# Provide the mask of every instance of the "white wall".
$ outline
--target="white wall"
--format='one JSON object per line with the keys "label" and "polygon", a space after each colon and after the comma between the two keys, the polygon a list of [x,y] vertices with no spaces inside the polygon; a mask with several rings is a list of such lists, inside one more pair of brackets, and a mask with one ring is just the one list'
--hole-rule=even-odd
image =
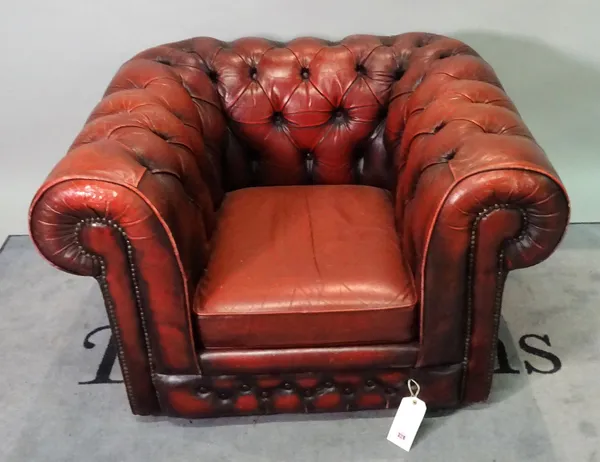
{"label": "white wall", "polygon": [[594,155],[600,144],[600,32],[597,27],[600,5],[597,0],[504,0],[497,2],[474,0],[428,0],[347,1],[308,0],[298,1],[272,0],[225,2],[218,0],[53,0],[18,0],[3,6],[0,18],[0,243],[6,233],[27,233],[26,214],[30,199],[53,165],[62,156],[120,64],[136,52],[155,45],[199,35],[213,36],[227,40],[246,35],[264,35],[281,39],[302,35],[314,35],[335,39],[354,33],[394,34],[409,31],[428,31],[454,36],[469,43],[493,65],[535,136],[545,149],[565,182],[573,203],[572,221],[600,221],[600,156]]}

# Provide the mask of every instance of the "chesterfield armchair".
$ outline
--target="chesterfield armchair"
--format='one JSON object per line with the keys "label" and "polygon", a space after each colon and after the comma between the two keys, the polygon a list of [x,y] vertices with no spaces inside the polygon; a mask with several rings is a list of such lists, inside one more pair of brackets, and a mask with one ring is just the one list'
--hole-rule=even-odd
{"label": "chesterfield armchair", "polygon": [[509,271],[534,265],[548,257],[559,243],[568,222],[569,202],[563,185],[488,64],[466,44],[440,35],[410,33],[390,37],[350,36],[336,43],[303,37],[286,43],[247,37],[228,43],[210,38],[197,38],[152,48],[137,55],[121,67],[64,158],[60,160],[34,198],[29,212],[31,237],[42,255],[60,270],[98,279],[118,351],[127,395],[133,413],[192,417],[289,412],[344,411],[397,406],[407,391],[407,379],[416,380],[430,409],[451,408],[485,400],[490,392],[504,282]]}

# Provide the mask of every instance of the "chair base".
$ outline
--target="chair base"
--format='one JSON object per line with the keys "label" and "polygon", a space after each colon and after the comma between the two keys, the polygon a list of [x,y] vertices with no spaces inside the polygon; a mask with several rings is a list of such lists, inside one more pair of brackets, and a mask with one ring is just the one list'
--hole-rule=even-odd
{"label": "chair base", "polygon": [[430,410],[456,409],[461,403],[461,394],[463,370],[461,363],[434,368],[369,369],[340,372],[309,372],[263,375],[229,375],[209,376],[156,374],[154,380],[163,414],[176,417],[193,418],[263,414],[331,412],[394,408],[398,406],[402,398],[409,395],[407,381],[410,377],[421,385],[420,398],[424,400]]}

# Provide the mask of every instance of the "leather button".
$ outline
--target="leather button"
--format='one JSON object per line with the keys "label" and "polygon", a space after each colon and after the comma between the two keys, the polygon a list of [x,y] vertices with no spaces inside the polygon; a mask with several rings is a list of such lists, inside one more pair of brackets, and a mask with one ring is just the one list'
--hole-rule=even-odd
{"label": "leather button", "polygon": [[282,124],[284,120],[283,115],[281,112],[274,112],[272,117],[273,119],[273,123],[276,125],[280,125]]}
{"label": "leather button", "polygon": [[306,152],[305,155],[305,159],[308,161],[310,161],[314,159],[314,156],[312,152]]}
{"label": "leather button", "polygon": [[325,388],[331,388],[333,387],[333,383],[328,381],[329,382],[325,382],[324,384]]}
{"label": "leather button", "polygon": [[256,80],[257,76],[257,68],[255,67],[251,67],[249,73],[250,73],[250,77],[252,80]]}
{"label": "leather button", "polygon": [[372,380],[367,380],[365,383],[366,386],[370,388],[371,388],[375,386],[375,382]]}
{"label": "leather button", "polygon": [[403,76],[405,72],[404,68],[401,66],[400,66],[394,71],[393,75],[393,79],[397,81],[401,79]]}
{"label": "leather button", "polygon": [[263,398],[268,398],[269,396],[270,395],[268,391],[264,390],[260,393],[261,398],[262,397]]}
{"label": "leather button", "polygon": [[356,72],[360,74],[366,74],[367,72],[367,71],[364,65],[360,63],[358,63],[355,68]]}
{"label": "leather button", "polygon": [[344,117],[345,113],[344,109],[342,108],[337,108],[333,113],[333,117],[337,118],[335,119],[340,119]]}
{"label": "leather button", "polygon": [[241,390],[245,392],[249,391],[252,388],[247,384],[242,384],[240,387]]}
{"label": "leather button", "polygon": [[454,159],[455,155],[456,155],[457,151],[456,149],[451,149],[451,150],[445,153],[441,156],[441,160],[446,162],[451,160]]}
{"label": "leather button", "polygon": [[201,394],[205,394],[209,393],[210,390],[208,388],[204,387],[200,387],[198,390],[199,393]]}
{"label": "leather button", "polygon": [[346,395],[349,395],[353,393],[353,392],[352,388],[348,387],[347,387],[343,389],[343,393]]}
{"label": "leather button", "polygon": [[219,392],[218,395],[220,399],[225,400],[229,398],[230,396],[230,394],[226,392]]}
{"label": "leather button", "polygon": [[216,82],[218,79],[218,74],[214,69],[210,69],[207,73],[207,74],[209,78],[212,82]]}
{"label": "leather button", "polygon": [[309,389],[308,389],[306,390],[305,390],[303,394],[304,394],[305,397],[312,397],[313,395],[313,391]]}
{"label": "leather button", "polygon": [[310,75],[309,70],[308,68],[304,67],[301,70],[301,77],[306,80],[307,79],[308,79]]}
{"label": "leather button", "polygon": [[385,393],[388,394],[395,394],[396,392],[396,390],[395,389],[391,387],[387,387],[386,389],[385,387]]}
{"label": "leather button", "polygon": [[442,121],[441,121],[433,128],[433,132],[434,134],[439,132],[446,124],[446,122]]}
{"label": "leather button", "polygon": [[288,382],[286,382],[283,384],[283,388],[287,390],[291,390],[292,389],[292,385]]}

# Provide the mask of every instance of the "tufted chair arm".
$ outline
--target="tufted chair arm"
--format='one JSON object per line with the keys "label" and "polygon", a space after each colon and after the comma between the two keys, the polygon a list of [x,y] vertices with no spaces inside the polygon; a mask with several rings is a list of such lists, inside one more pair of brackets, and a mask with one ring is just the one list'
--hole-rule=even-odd
{"label": "tufted chair arm", "polygon": [[137,414],[153,413],[156,403],[151,377],[156,373],[193,373],[198,370],[189,312],[191,295],[208,259],[208,241],[214,226],[216,209],[222,197],[219,158],[226,130],[215,90],[197,62],[180,62],[178,52],[166,46],[144,52],[123,65],[109,86],[103,99],[94,110],[66,156],[58,163],[36,195],[30,209],[30,228],[33,241],[43,256],[56,266],[71,273],[95,276],[100,283],[115,336],[131,406]]}
{"label": "tufted chair arm", "polygon": [[533,265],[548,257],[561,240],[568,221],[569,207],[565,190],[545,155],[523,122],[489,65],[459,41],[453,48],[461,51],[457,54],[445,52],[442,60],[432,44],[426,56],[422,56],[396,90],[391,104],[401,115],[393,129],[404,133],[394,153],[399,167],[396,214],[405,252],[409,257],[421,294],[421,348],[419,362],[421,366],[461,362],[467,373],[463,391],[465,403],[487,398],[492,373],[503,284],[508,271]]}

